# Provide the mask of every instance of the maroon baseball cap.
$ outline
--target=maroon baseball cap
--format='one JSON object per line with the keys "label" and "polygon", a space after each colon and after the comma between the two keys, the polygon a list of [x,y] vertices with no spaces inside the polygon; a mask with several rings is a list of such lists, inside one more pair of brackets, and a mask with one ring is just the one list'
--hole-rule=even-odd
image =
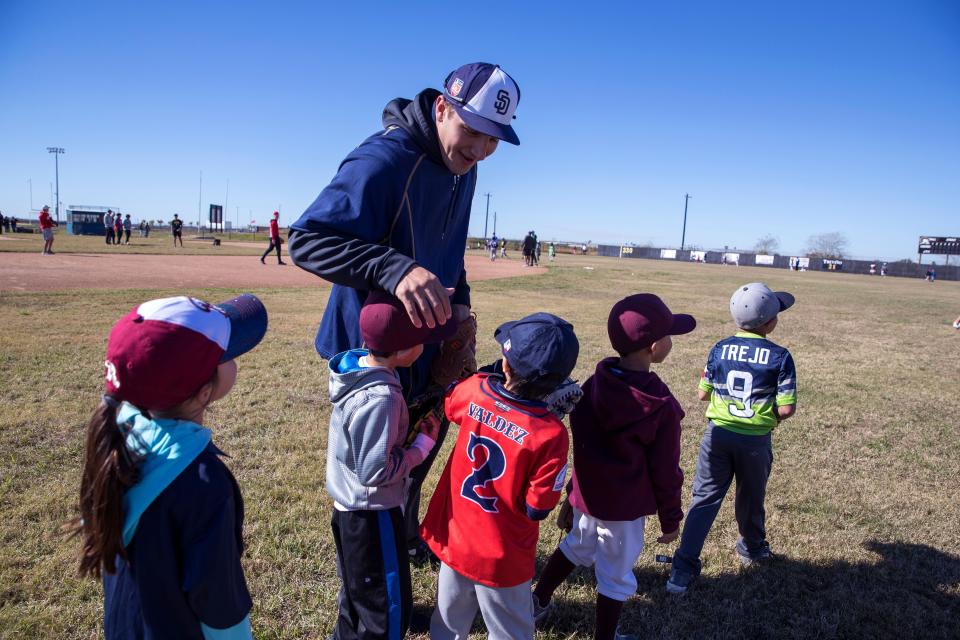
{"label": "maroon baseball cap", "polygon": [[419,328],[413,325],[402,303],[395,297],[385,292],[377,290],[369,293],[360,313],[360,330],[365,347],[378,351],[393,352],[413,347],[420,344],[438,343],[453,335],[456,331],[458,322],[453,318],[431,329],[424,324]]}
{"label": "maroon baseball cap", "polygon": [[118,400],[127,401],[141,409],[166,409],[187,400],[211,379],[218,365],[253,349],[262,340],[267,328],[267,312],[261,301],[251,294],[244,294],[218,305],[185,296],[153,300],[137,306],[115,324],[109,337],[105,361],[105,392]]}
{"label": "maroon baseball cap", "polygon": [[696,325],[696,320],[689,314],[673,314],[661,299],[654,294],[642,293],[626,297],[615,304],[608,318],[608,334],[613,347],[619,354],[627,354],[647,347],[667,335],[679,335],[692,332]]}

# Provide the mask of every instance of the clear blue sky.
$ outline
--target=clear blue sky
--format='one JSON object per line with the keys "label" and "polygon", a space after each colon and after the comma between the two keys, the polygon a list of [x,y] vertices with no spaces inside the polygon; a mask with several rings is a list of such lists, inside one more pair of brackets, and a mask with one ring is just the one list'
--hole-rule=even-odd
{"label": "clear blue sky", "polygon": [[686,242],[703,248],[750,247],[765,233],[779,237],[782,254],[801,251],[812,233],[843,232],[855,257],[913,258],[919,234],[960,235],[960,2],[923,0],[857,2],[513,3],[481,6],[474,3],[328,3],[82,2],[0,1],[0,211],[20,216],[30,209],[30,179],[35,209],[49,202],[55,166],[46,146],[62,146],[60,188],[63,204],[115,205],[139,218],[197,217],[200,171],[203,175],[203,205],[227,202],[227,219],[263,222],[280,205],[284,225],[296,218],[328,182],[344,155],[379,126],[380,110],[389,99],[440,86],[448,71],[475,59],[499,63],[518,81],[522,94],[515,124],[522,146],[503,145],[481,166],[470,231],[482,234],[487,191],[500,235],[517,237],[534,228],[542,238],[679,245],[685,192],[691,194]]}

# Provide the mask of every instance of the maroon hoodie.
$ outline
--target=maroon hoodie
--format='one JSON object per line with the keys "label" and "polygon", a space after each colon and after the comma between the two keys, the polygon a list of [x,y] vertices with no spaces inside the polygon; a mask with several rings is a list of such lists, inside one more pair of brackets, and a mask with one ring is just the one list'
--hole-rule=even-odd
{"label": "maroon hoodie", "polygon": [[584,396],[570,415],[573,439],[574,467],[570,500],[573,507],[598,519],[613,521],[630,521],[646,515],[658,514],[662,531],[668,533],[677,529],[682,518],[681,497],[683,474],[679,466],[680,452],[680,425],[684,412],[665,384],[653,372],[639,372],[618,368],[619,359],[613,356],[598,363],[595,373],[583,385]]}

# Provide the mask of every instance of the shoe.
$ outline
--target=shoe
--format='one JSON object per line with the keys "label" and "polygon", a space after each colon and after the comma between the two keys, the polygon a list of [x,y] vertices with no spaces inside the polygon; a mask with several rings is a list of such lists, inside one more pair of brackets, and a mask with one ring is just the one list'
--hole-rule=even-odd
{"label": "shoe", "polygon": [[545,605],[541,605],[539,599],[535,594],[531,593],[531,598],[532,598],[535,626],[540,626],[547,618],[553,607],[552,600]]}
{"label": "shoe", "polygon": [[640,637],[638,635],[630,634],[625,634],[621,633],[619,626],[615,632],[614,639],[617,640],[639,640]]}
{"label": "shoe", "polygon": [[737,550],[737,555],[741,565],[745,568],[767,564],[776,558],[775,554],[768,548],[766,548],[761,552],[753,557],[740,554]]}
{"label": "shoe", "polygon": [[278,261],[278,265],[286,265],[288,264],[282,261]]}
{"label": "shoe", "polygon": [[421,539],[414,547],[408,547],[408,553],[410,564],[419,567],[428,564],[439,568],[440,562],[438,558],[426,544]]}
{"label": "shoe", "polygon": [[52,250],[47,252],[48,255],[55,255],[55,251],[54,253]]}
{"label": "shoe", "polygon": [[666,584],[666,589],[669,594],[680,595],[685,594],[688,588],[694,579],[695,575],[678,570],[674,567]]}
{"label": "shoe", "polygon": [[265,262],[263,258],[260,259],[261,264],[264,264],[265,266]]}

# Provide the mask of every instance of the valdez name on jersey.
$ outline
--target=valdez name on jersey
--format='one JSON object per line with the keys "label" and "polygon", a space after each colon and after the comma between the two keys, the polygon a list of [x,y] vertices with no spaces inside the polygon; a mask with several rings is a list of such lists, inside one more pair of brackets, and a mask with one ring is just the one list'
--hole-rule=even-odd
{"label": "valdez name on jersey", "polygon": [[533,579],[539,524],[559,502],[566,478],[569,438],[566,428],[544,403],[518,398],[505,389],[500,376],[478,373],[458,383],[447,392],[445,409],[448,419],[459,427],[457,440],[432,498],[421,528],[421,536],[440,560],[465,577],[490,587],[511,587]]}

